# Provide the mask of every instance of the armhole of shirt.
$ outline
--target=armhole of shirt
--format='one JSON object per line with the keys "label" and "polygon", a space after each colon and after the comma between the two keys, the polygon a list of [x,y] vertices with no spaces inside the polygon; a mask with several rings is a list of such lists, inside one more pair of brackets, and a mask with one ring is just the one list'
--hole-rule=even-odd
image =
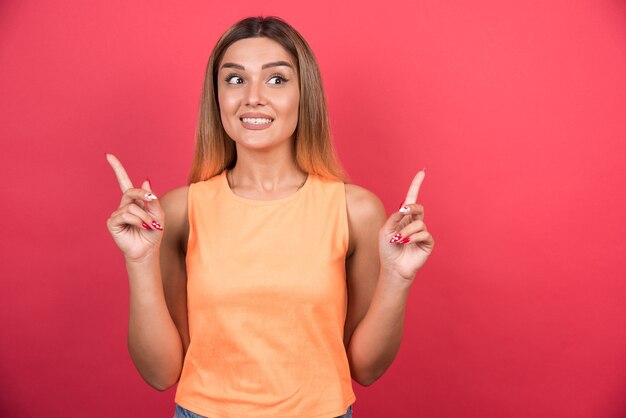
{"label": "armhole of shirt", "polygon": [[347,258],[349,249],[349,242],[350,234],[348,218],[347,207],[347,201],[346,184],[341,182],[341,193],[343,198],[340,200],[342,201],[340,211],[341,223],[343,226],[344,231],[343,245],[344,257]]}
{"label": "armhole of shirt", "polygon": [[190,184],[188,189],[187,204],[188,232],[186,251],[185,257],[187,265],[187,258],[195,249],[195,225],[193,221],[193,209],[192,204],[193,200],[192,196],[196,183]]}

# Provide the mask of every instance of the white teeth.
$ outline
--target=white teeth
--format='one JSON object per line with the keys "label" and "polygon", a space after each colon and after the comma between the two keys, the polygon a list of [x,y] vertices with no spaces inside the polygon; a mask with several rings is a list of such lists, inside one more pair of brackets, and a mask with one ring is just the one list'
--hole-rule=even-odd
{"label": "white teeth", "polygon": [[267,124],[273,121],[271,119],[259,118],[242,118],[242,121],[246,123],[255,124]]}

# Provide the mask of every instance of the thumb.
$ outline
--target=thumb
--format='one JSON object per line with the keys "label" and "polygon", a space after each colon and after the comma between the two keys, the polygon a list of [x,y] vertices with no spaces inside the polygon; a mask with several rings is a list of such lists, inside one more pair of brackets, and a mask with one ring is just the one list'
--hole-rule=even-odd
{"label": "thumb", "polygon": [[[149,213],[153,214],[153,215],[158,213],[159,212],[158,207],[159,207],[158,203],[158,199],[153,201],[146,201],[144,202],[145,208]],[[151,183],[149,178],[147,178],[142,182],[141,187],[141,189],[151,193],[153,193],[153,191],[151,187]],[[157,199],[156,195],[153,199]]]}
{"label": "thumb", "polygon": [[405,215],[399,211],[395,211],[395,212],[391,214],[381,229],[381,233],[386,237],[395,235],[401,222]]}
{"label": "thumb", "polygon": [[150,181],[147,177],[146,180],[144,180],[141,186],[142,189],[147,191],[152,192],[151,183],[150,185]]}

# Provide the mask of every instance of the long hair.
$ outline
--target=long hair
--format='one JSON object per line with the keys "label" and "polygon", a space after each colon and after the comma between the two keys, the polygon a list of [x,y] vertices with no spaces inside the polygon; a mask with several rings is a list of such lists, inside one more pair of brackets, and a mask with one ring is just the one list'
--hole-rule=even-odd
{"label": "long hair", "polygon": [[222,125],[217,95],[218,67],[228,47],[237,41],[248,38],[263,37],[274,40],[291,54],[296,63],[299,76],[300,96],[298,122],[294,135],[295,139],[295,155],[296,163],[301,170],[327,179],[348,182],[347,176],[339,163],[332,145],[330,125],[320,71],[313,52],[302,36],[291,26],[279,18],[271,17],[251,17],[239,21],[224,33],[215,46],[207,64],[200,105],[199,116],[196,132],[196,148],[188,180],[188,184],[209,179],[235,166],[237,158],[234,140],[229,138]]}

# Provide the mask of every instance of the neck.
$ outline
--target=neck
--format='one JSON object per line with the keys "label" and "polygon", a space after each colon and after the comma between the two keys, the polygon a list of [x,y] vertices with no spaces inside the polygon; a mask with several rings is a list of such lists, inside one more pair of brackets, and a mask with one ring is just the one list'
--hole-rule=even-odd
{"label": "neck", "polygon": [[236,165],[228,173],[228,178],[231,188],[239,193],[264,197],[269,197],[295,191],[303,185],[307,177],[307,173],[301,170],[297,165],[293,153],[284,152],[279,154],[275,153],[241,152],[238,148]]}

